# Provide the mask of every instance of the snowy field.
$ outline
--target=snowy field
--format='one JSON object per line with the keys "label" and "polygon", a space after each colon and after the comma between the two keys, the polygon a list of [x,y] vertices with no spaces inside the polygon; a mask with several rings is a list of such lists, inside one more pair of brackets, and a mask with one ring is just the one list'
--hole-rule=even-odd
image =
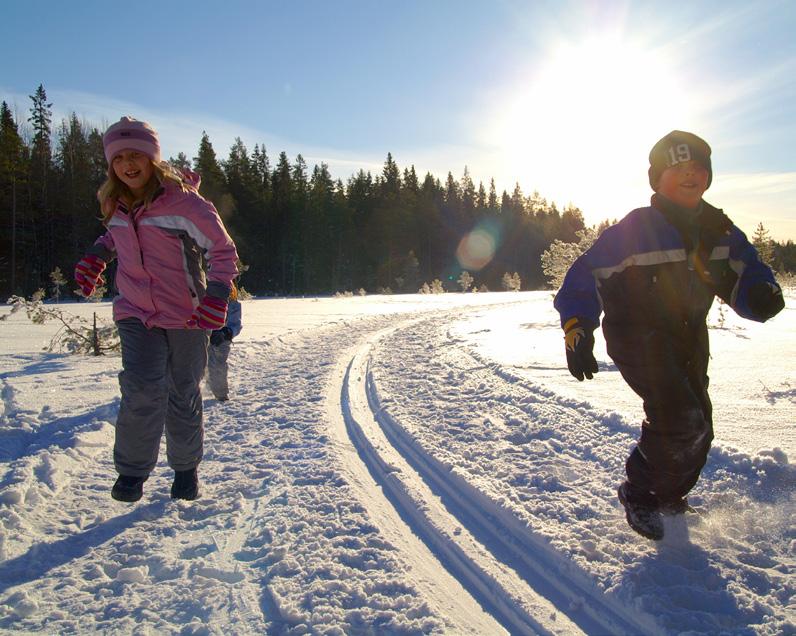
{"label": "snowy field", "polygon": [[[118,407],[119,356],[87,357],[41,351],[57,327],[32,325],[17,314],[0,326],[0,633],[221,634],[796,634],[795,419],[796,295],[789,291],[784,312],[764,325],[711,314],[711,379],[716,438],[704,475],[689,499],[701,512],[667,520],[665,540],[655,544],[629,530],[614,493],[641,422],[641,403],[624,385],[598,337],[596,352],[601,370],[592,382],[577,383],[566,371],[562,337],[550,292],[244,301],[244,330],[231,351],[232,400],[222,404],[205,394],[206,454],[200,469],[203,496],[195,502],[169,500],[170,474],[164,451],[139,503],[125,504],[111,500],[113,427]],[[110,305],[63,305],[73,313],[110,315]]]}

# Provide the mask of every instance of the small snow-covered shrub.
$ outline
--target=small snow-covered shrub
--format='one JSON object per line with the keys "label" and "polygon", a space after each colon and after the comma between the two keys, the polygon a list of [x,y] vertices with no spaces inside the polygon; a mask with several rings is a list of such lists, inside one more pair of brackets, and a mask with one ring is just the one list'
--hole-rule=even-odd
{"label": "small snow-covered shrub", "polygon": [[11,309],[10,313],[0,316],[0,321],[4,321],[10,316],[24,309],[28,318],[32,323],[41,325],[50,320],[60,322],[61,326],[44,350],[51,352],[57,349],[75,353],[100,355],[108,351],[120,351],[120,341],[115,323],[100,319],[94,312],[93,321],[72,314],[59,308],[48,307],[42,302],[46,291],[39,289],[29,300],[19,296],[13,296],[8,299]]}
{"label": "small snow-covered shrub", "polygon": [[577,243],[564,242],[557,239],[550,246],[541,256],[541,261],[544,274],[547,276],[549,284],[553,289],[559,289],[568,270],[578,257],[590,248],[598,236],[597,230],[592,228],[585,228],[576,232],[578,239]]}
{"label": "small snow-covered shrub", "polygon": [[474,280],[472,276],[468,271],[464,270],[461,274],[457,282],[460,286],[463,292],[467,292],[473,284]]}
{"label": "small snow-covered shrub", "polygon": [[506,272],[503,276],[501,283],[504,290],[509,291],[520,291],[521,287],[521,279],[518,273],[516,272],[512,274]]}

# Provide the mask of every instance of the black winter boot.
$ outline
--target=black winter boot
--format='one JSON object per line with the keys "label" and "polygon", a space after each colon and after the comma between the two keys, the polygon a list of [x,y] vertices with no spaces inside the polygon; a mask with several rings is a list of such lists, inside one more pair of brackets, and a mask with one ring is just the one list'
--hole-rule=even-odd
{"label": "black winter boot", "polygon": [[664,502],[660,504],[659,509],[663,515],[672,516],[688,513],[695,513],[698,511],[690,505],[687,498],[683,497],[684,498],[668,502]]}
{"label": "black winter boot", "polygon": [[111,495],[113,499],[124,502],[134,502],[140,500],[143,494],[143,483],[149,478],[146,476],[142,477],[134,476],[119,475],[112,488]]}
{"label": "black winter boot", "polygon": [[629,484],[625,481],[618,489],[617,494],[620,502],[625,509],[627,521],[631,528],[643,537],[654,540],[663,540],[664,530],[662,517],[657,507],[644,503],[631,501],[628,496]]}
{"label": "black winter boot", "polygon": [[199,485],[196,467],[185,471],[175,471],[174,481],[171,487],[171,498],[175,499],[194,500],[198,498],[199,494]]}

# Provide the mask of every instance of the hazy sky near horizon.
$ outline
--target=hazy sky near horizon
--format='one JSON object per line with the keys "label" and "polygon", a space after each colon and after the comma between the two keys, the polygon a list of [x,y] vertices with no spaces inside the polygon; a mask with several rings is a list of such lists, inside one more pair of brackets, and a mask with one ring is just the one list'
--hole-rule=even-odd
{"label": "hazy sky near horizon", "polygon": [[714,183],[704,198],[721,207],[750,235],[761,220],[776,239],[796,239],[796,2],[790,0],[751,2],[705,0],[697,3],[608,1],[422,0],[245,1],[168,3],[140,0],[130,3],[12,0],[4,3],[0,34],[0,96],[21,120],[27,119],[31,94],[42,83],[52,104],[54,126],[72,112],[101,128],[127,114],[150,121],[159,131],[165,156],[195,155],[203,129],[207,131],[219,158],[225,158],[236,136],[250,149],[264,143],[273,162],[283,149],[292,160],[300,152],[311,166],[325,161],[334,176],[344,180],[360,169],[379,172],[389,151],[402,169],[413,164],[419,173],[460,178],[466,166],[476,183],[494,178],[499,192],[519,184],[526,195],[536,190],[562,207],[571,202],[582,209],[589,223],[617,218],[648,201],[647,152],[657,139],[674,128],[697,132],[713,146]]}

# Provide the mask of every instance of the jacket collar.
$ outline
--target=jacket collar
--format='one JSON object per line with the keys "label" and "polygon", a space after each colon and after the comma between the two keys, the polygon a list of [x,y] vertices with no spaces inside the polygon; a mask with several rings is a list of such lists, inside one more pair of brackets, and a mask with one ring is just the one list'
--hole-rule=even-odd
{"label": "jacket collar", "polygon": [[668,222],[677,229],[683,241],[691,266],[705,283],[713,283],[708,266],[709,260],[714,247],[725,237],[730,234],[733,224],[723,211],[702,200],[699,207],[696,211],[687,209],[677,205],[656,192],[651,199],[652,206],[661,212]]}

